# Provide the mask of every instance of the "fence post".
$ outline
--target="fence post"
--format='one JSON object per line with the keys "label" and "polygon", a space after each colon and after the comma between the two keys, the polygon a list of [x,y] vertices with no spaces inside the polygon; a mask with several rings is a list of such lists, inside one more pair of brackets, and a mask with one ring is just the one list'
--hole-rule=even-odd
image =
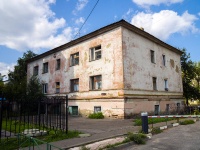
{"label": "fence post", "polygon": [[148,113],[147,112],[143,112],[142,114],[141,112],[142,124],[142,131],[146,134],[148,134]]}
{"label": "fence post", "polygon": [[66,107],[65,111],[66,117],[65,119],[66,123],[66,135],[68,132],[68,95],[66,95]]}

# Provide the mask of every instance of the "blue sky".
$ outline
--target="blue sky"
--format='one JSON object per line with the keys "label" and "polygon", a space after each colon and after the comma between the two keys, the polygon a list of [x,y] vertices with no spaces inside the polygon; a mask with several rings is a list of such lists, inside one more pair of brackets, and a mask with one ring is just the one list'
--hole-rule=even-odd
{"label": "blue sky", "polygon": [[[17,61],[17,59],[23,55],[27,50],[31,50],[36,53],[40,54],[53,48],[66,43],[73,39],[77,33],[98,0],[27,0],[1,0],[0,5],[0,72],[2,74],[7,74],[8,70],[12,70]],[[198,0],[99,0],[91,15],[78,35],[82,36],[104,26],[123,19],[138,27],[143,27],[145,31],[157,37],[167,43],[173,46],[181,49],[186,48],[188,53],[190,53],[192,61],[200,61],[200,1]]]}

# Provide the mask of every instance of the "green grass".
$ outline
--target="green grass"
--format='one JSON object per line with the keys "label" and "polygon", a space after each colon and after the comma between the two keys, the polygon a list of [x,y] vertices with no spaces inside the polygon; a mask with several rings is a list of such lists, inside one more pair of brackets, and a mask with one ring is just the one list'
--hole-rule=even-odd
{"label": "green grass", "polygon": [[153,135],[158,134],[162,132],[164,132],[159,128],[161,127],[156,127],[151,129],[153,130],[151,132]]}
{"label": "green grass", "polygon": [[[153,124],[163,122],[174,120],[176,120],[176,118],[148,118],[148,124],[152,124],[153,122]],[[134,121],[134,125],[137,126],[141,126],[142,124],[142,120],[140,119],[135,119]]]}
{"label": "green grass", "polygon": [[195,123],[194,120],[185,120],[181,122],[180,121],[180,125],[184,125],[193,124]]}
{"label": "green grass", "polygon": [[145,140],[147,138],[145,134],[139,133],[136,134],[132,133],[128,133],[128,134],[127,138],[131,141],[133,141],[137,144],[145,144],[146,143]]}
{"label": "green grass", "polygon": [[[46,142],[52,142],[67,139],[71,138],[78,137],[81,132],[77,131],[68,131],[67,135],[65,132],[65,131],[58,130],[54,130],[47,128],[40,127],[40,130],[46,130],[48,134],[46,135],[35,137],[39,140]],[[8,132],[8,130],[14,133],[20,133],[24,131],[24,130],[29,128],[30,129],[35,128],[39,129],[39,127],[35,125],[31,125],[26,123],[20,123],[17,121],[7,121],[7,124],[5,120],[3,120],[2,127],[2,129],[7,130]],[[17,138],[8,138],[8,140],[6,139],[2,139],[1,142],[0,146],[0,150],[10,150],[17,149],[18,145],[18,141]],[[29,142],[26,142],[26,143],[22,145],[22,147],[26,147],[29,146]],[[21,139],[21,143],[23,143],[27,139],[23,136],[24,138]],[[38,144],[42,144],[40,141]]]}
{"label": "green grass", "polygon": [[98,113],[89,114],[89,118],[92,119],[103,119],[104,118],[104,114],[103,116],[102,112],[98,112]]}

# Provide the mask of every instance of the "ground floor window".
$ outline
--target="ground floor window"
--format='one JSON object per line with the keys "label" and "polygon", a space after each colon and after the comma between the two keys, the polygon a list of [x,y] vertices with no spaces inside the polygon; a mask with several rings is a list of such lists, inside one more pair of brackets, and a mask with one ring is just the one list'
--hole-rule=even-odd
{"label": "ground floor window", "polygon": [[169,104],[166,104],[166,113],[169,114]]}
{"label": "ground floor window", "polygon": [[155,105],[154,113],[155,115],[159,115],[159,105]]}
{"label": "ground floor window", "polygon": [[101,111],[101,106],[94,106],[94,113],[102,112]]}
{"label": "ground floor window", "polygon": [[78,115],[78,106],[70,106],[69,105],[68,110],[69,115]]}

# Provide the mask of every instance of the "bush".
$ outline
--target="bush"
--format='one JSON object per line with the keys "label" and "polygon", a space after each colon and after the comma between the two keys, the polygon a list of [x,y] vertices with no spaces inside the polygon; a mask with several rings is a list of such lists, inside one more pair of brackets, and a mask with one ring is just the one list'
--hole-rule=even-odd
{"label": "bush", "polygon": [[159,127],[155,127],[154,129],[153,127],[151,132],[154,136],[154,134],[158,134],[162,132],[162,131]]}
{"label": "bush", "polygon": [[185,120],[181,122],[180,121],[180,125],[184,125],[193,124],[195,123],[194,120]]}
{"label": "bush", "polygon": [[146,142],[145,143],[146,135],[139,133],[138,134],[128,133],[128,139],[131,141],[133,141],[137,144],[145,144]]}
{"label": "bush", "polygon": [[92,119],[103,119],[104,118],[104,114],[103,116],[102,112],[97,112],[99,113],[94,113],[89,115],[89,118]]}

